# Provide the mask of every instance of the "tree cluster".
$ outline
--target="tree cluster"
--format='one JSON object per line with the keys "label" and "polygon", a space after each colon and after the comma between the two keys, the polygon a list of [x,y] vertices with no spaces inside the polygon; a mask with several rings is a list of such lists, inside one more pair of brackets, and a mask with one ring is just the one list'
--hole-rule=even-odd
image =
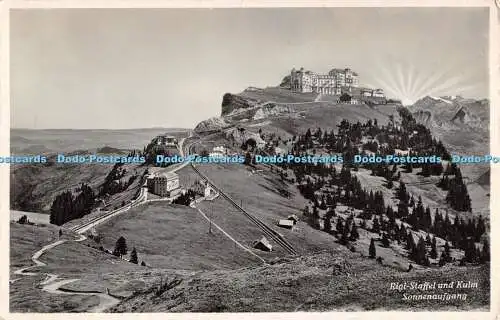
{"label": "tree cluster", "polygon": [[83,183],[79,189],[79,194],[75,197],[71,191],[66,191],[56,197],[51,205],[50,214],[50,224],[61,225],[71,220],[80,218],[90,213],[94,206],[96,197],[91,187]]}

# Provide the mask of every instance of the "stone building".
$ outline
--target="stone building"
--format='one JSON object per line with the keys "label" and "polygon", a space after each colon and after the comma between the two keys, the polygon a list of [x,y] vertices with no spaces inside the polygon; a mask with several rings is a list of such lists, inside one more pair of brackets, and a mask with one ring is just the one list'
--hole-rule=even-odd
{"label": "stone building", "polygon": [[336,86],[339,87],[358,87],[359,83],[358,74],[349,68],[342,69],[334,68],[327,74],[335,78]]}
{"label": "stone building", "polygon": [[178,143],[176,137],[168,135],[161,135],[156,137],[156,144],[158,145],[162,145],[170,147],[175,147]]}
{"label": "stone building", "polygon": [[385,96],[383,89],[377,89],[365,88],[361,88],[361,95],[365,97],[373,97],[384,98]]}
{"label": "stone building", "polygon": [[170,197],[178,193],[180,189],[179,181],[179,177],[176,173],[170,172],[162,173],[149,178],[148,179],[148,188],[151,193],[164,197]]}
{"label": "stone building", "polygon": [[349,68],[343,69],[333,69],[327,74],[320,74],[310,71],[306,71],[302,67],[298,72],[295,68],[291,70],[290,82],[291,90],[295,92],[311,92],[329,95],[341,95],[343,87],[357,87],[359,84],[358,74],[350,69]]}

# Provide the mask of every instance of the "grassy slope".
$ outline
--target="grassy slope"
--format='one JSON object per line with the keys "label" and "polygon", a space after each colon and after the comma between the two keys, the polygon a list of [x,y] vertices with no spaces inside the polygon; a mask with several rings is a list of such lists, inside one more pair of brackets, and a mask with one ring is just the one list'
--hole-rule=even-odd
{"label": "grassy slope", "polygon": [[[46,278],[45,273],[59,274],[61,279],[81,279],[75,282],[65,285],[64,288],[79,290],[104,292],[108,287],[111,292],[120,295],[125,295],[129,292],[149,285],[158,279],[158,271],[148,267],[141,267],[87,246],[86,244],[93,244],[89,241],[79,242],[66,242],[52,249],[41,256],[40,260],[48,265],[34,268],[29,271],[41,273],[36,276],[29,276],[13,275],[12,272],[19,268],[32,265],[31,256],[44,245],[51,243],[58,239],[58,228],[50,225],[40,226],[20,225],[16,223],[11,223],[11,247],[10,254],[12,279],[19,279],[10,285],[10,308],[12,312],[83,312],[99,303],[99,298],[94,296],[70,295],[55,295],[43,292],[38,284]],[[74,239],[73,235],[66,230],[62,238]]]}
{"label": "grassy slope", "polygon": [[[481,279],[480,290],[471,290],[474,295],[466,304],[476,307],[488,304],[488,270],[484,267],[450,268],[402,273],[392,268],[380,266],[336,244],[334,237],[314,230],[301,221],[294,231],[274,227],[303,254],[319,251],[328,251],[272,266],[249,267],[233,270],[252,263],[251,258],[218,232],[211,236],[207,235],[208,223],[193,209],[158,203],[130,211],[118,219],[111,221],[100,228],[104,235],[104,245],[111,249],[119,235],[125,236],[129,247],[136,246],[140,259],[153,266],[169,269],[161,271],[153,268],[142,268],[77,243],[67,243],[46,254],[41,260],[49,262],[48,271],[62,273],[67,277],[78,277],[83,280],[65,287],[103,291],[107,286],[114,292],[132,291],[154,285],[162,274],[177,274],[185,280],[181,285],[157,299],[145,294],[140,294],[123,303],[116,311],[271,311],[324,310],[352,308],[407,308],[413,306],[401,301],[401,294],[389,291],[388,282],[393,281],[439,279],[443,282],[452,280]],[[303,207],[304,200],[295,189],[279,182],[279,178],[267,172],[254,174],[241,165],[199,166],[203,171],[237,201],[244,199],[243,206],[268,224],[273,226],[278,219],[293,213],[298,214]],[[294,107],[304,112],[308,118],[294,121],[295,127],[285,118],[274,118],[264,124],[270,130],[304,131],[309,127],[333,128],[344,118],[354,121],[375,118],[382,124],[391,110],[378,111],[368,107],[352,106],[333,106],[326,104],[314,108]],[[205,202],[199,205],[218,224],[244,244],[248,245],[261,235],[261,231],[224,200],[218,199],[211,203]],[[346,257],[351,264],[351,277],[331,274],[338,257]],[[21,298],[33,283],[25,279],[16,282],[24,285],[24,291],[16,292],[14,303],[27,305]],[[418,308],[454,305],[463,307],[463,301],[441,303],[435,302],[418,302]],[[44,309],[47,304],[40,292],[29,299],[37,309]],[[181,184],[192,182],[197,178],[186,168],[181,171]],[[295,102],[289,100],[290,93],[279,91],[275,96],[282,95],[283,102]],[[284,254],[277,248],[272,254],[258,253],[269,258]],[[84,304],[93,302],[77,297]],[[84,308],[80,305],[69,308]]]}
{"label": "grassy slope", "polygon": [[[50,165],[32,164],[34,165],[12,166],[10,178],[11,191],[10,196],[12,209],[42,212],[49,212],[51,203],[56,196],[64,191],[78,187],[82,182],[89,183],[91,187],[95,188],[104,182],[104,179],[112,167],[108,165],[84,164],[68,164]],[[27,199],[32,205],[29,207],[22,203]]]}
{"label": "grassy slope", "polygon": [[274,87],[269,87],[264,89],[256,91],[250,91],[246,90],[237,95],[244,97],[261,101],[271,101],[279,103],[309,102],[314,101],[317,95],[318,94],[312,93],[294,93],[287,89]]}
{"label": "grassy slope", "polygon": [[[40,290],[33,288],[36,284],[45,279],[45,275],[35,276],[27,276],[13,275],[13,271],[19,268],[32,265],[31,256],[44,245],[48,244],[58,239],[58,228],[51,225],[42,226],[22,225],[15,223],[11,223],[10,226],[11,235],[10,239],[11,243],[10,248],[10,265],[11,279],[20,279],[9,285],[10,312],[54,312],[69,311],[76,312],[85,310],[90,306],[98,304],[98,297],[85,297],[74,295],[61,296],[49,294]],[[45,261],[44,255],[41,261]]]}
{"label": "grassy slope", "polygon": [[[272,265],[226,272],[220,271],[202,274],[188,278],[182,284],[158,297],[148,294],[142,294],[125,301],[112,311],[127,312],[133,310],[137,312],[266,312],[353,310],[397,309],[402,310],[448,310],[485,308],[489,301],[488,295],[489,287],[488,281],[489,271],[487,267],[466,267],[458,269],[442,269],[422,272],[416,271],[408,273],[396,271],[388,267],[378,265],[375,261],[361,258],[355,254],[338,253],[323,253],[302,257],[289,262]],[[478,283],[480,289],[439,289],[430,293],[456,293],[461,292],[469,294],[466,301],[456,300],[445,301],[425,300],[408,302],[402,300],[402,293],[389,289],[392,282],[416,281],[420,283],[426,281],[444,283],[458,280],[470,280]],[[348,260],[347,266],[344,265],[344,257]],[[406,294],[416,294],[420,292],[414,291]]]}
{"label": "grassy slope", "polygon": [[[83,182],[88,184],[95,189],[102,183],[113,166],[109,164],[48,164],[32,164],[11,166],[10,184],[11,188],[11,209],[38,212],[49,212],[51,204],[56,195],[66,190],[75,188]],[[141,149],[151,141],[156,135],[165,133],[168,129],[105,130],[32,130],[16,129],[12,138],[13,152],[23,149],[25,154],[32,154],[37,152],[30,151],[30,147],[34,142],[38,145],[47,145],[52,153],[64,152],[69,154],[77,149],[85,149],[92,153],[95,148],[107,146],[129,149],[137,148]],[[168,133],[180,138],[187,136],[186,131],[173,131]],[[138,165],[129,165],[132,170]]]}
{"label": "grassy slope", "polygon": [[209,224],[195,209],[179,205],[171,205],[159,202],[140,207],[129,211],[119,219],[114,219],[98,227],[98,232],[104,236],[104,244],[106,248],[112,249],[119,236],[125,236],[129,248],[136,247],[140,260],[144,260],[147,264],[159,268],[194,270],[207,270],[232,268],[250,265],[254,265],[256,261],[252,256],[238,248],[227,238],[214,228],[212,234],[208,234]]}
{"label": "grassy slope", "polygon": [[[293,231],[275,226],[279,219],[285,219],[293,213],[300,217],[306,201],[295,188],[281,181],[278,176],[267,171],[253,173],[243,165],[235,164],[226,165],[208,165],[198,166],[199,170],[206,174],[209,178],[238,203],[242,200],[243,208],[260,219],[280,233],[302,253],[310,252],[316,250],[325,250],[337,246],[334,242],[332,237],[321,232],[317,232],[301,220]],[[224,200],[219,207],[220,216],[224,219],[244,220],[244,216]],[[238,222],[229,222],[228,229],[233,224]],[[255,240],[255,234],[251,240]]]}
{"label": "grassy slope", "polygon": [[52,225],[41,226],[29,225],[22,225],[11,221],[10,226],[10,261],[11,271],[23,267],[32,265],[31,256],[43,246],[57,240],[59,228]]}
{"label": "grassy slope", "polygon": [[[451,154],[455,154],[465,156],[489,154],[490,144],[489,121],[489,108],[475,103],[470,104],[466,102],[465,106],[473,115],[482,119],[482,124],[478,127],[458,123],[460,122],[450,123],[459,108],[457,105],[451,105],[444,102],[439,102],[428,100],[431,102],[422,102],[417,105],[410,108],[412,112],[422,110],[432,112],[434,120],[444,125],[437,125],[433,120],[429,123],[425,123],[429,128],[434,136],[442,141]],[[489,198],[485,195],[490,192],[490,188],[489,183],[485,185],[480,185],[473,183],[467,186],[468,188],[474,211],[485,216],[489,216]],[[469,182],[478,178],[490,169],[490,164],[461,164],[460,168],[463,176],[470,178]]]}
{"label": "grassy slope", "polygon": [[338,124],[344,119],[354,122],[358,121],[363,122],[369,119],[376,119],[380,125],[388,123],[388,118],[386,114],[365,105],[339,105],[328,103],[322,103],[318,106],[296,105],[291,108],[295,112],[299,112],[300,118],[286,117],[271,119],[272,123],[269,128],[277,128],[288,132],[292,134],[303,133],[309,128],[311,129],[320,127],[327,130],[336,129]]}
{"label": "grassy slope", "polygon": [[[293,116],[284,115],[277,117],[273,117],[263,120],[270,120],[270,122],[261,120],[252,120],[238,124],[248,129],[254,126],[256,132],[261,127],[270,131],[274,131],[283,136],[283,132],[290,134],[302,133],[309,128],[336,129],[336,125],[344,118],[352,122],[360,121],[364,122],[368,119],[377,119],[380,125],[387,123],[389,114],[393,114],[397,119],[396,105],[386,105],[374,107],[373,108],[365,105],[351,105],[339,104],[329,101],[322,101],[311,104],[308,102],[313,102],[317,95],[312,93],[294,93],[282,88],[269,87],[259,91],[245,91],[237,95],[263,101],[271,101],[279,103],[295,103],[290,106],[292,112],[297,113]],[[299,104],[303,102],[307,104]]]}
{"label": "grassy slope", "polygon": [[95,296],[69,295],[54,295],[33,287],[35,283],[45,280],[44,276],[36,277],[24,277],[10,285],[9,291],[10,293],[9,298],[10,312],[29,312],[43,313],[62,312],[84,312],[99,303],[99,297]]}

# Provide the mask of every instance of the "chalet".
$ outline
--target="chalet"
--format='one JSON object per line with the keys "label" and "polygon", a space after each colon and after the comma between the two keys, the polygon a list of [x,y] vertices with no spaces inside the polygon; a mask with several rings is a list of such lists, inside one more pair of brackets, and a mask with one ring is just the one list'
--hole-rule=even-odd
{"label": "chalet", "polygon": [[176,147],[178,143],[176,137],[168,135],[160,135],[156,137],[156,143],[157,145],[161,145],[169,147]]}
{"label": "chalet", "polygon": [[225,147],[223,146],[216,146],[218,147],[214,147],[212,152],[208,155],[211,157],[222,157],[226,155],[227,153],[227,151]]}
{"label": "chalet", "polygon": [[291,215],[287,217],[287,221],[288,220],[294,221],[293,222],[295,225],[299,220],[297,216],[295,215]]}
{"label": "chalet", "polygon": [[278,226],[283,228],[292,229],[294,225],[295,224],[293,220],[284,219],[280,219],[278,223]]}
{"label": "chalet", "polygon": [[267,239],[263,236],[262,237],[260,240],[254,241],[253,246],[255,248],[264,251],[272,251],[272,246]]}

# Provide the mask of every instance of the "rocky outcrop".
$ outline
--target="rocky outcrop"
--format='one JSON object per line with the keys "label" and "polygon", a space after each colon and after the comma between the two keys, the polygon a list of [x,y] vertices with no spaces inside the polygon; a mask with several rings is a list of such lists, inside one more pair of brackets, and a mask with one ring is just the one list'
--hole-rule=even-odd
{"label": "rocky outcrop", "polygon": [[452,122],[464,124],[466,123],[470,123],[472,121],[472,117],[470,116],[468,111],[466,108],[462,107],[456,112],[456,113],[451,120]]}
{"label": "rocky outcrop", "polygon": [[450,129],[456,127],[471,127],[469,128],[489,130],[489,105],[488,100],[482,100],[466,99],[459,96],[445,97],[434,97],[426,96],[416,102],[413,106],[409,107],[417,121],[431,127],[437,127],[445,129]]}
{"label": "rocky outcrop", "polygon": [[254,120],[262,119],[274,116],[286,115],[290,113],[290,109],[286,106],[282,106],[276,105],[272,103],[269,103],[262,106],[258,109],[253,117]]}
{"label": "rocky outcrop", "polygon": [[292,76],[289,75],[285,76],[282,80],[282,81],[279,86],[283,88],[290,88],[291,84],[291,77]]}
{"label": "rocky outcrop", "polygon": [[262,147],[265,145],[265,141],[261,138],[259,134],[248,131],[243,128],[231,128],[226,132],[226,136],[229,140],[233,141],[239,145],[241,145],[245,143],[247,143],[251,140],[255,141],[254,142],[257,147]]}
{"label": "rocky outcrop", "polygon": [[228,122],[222,117],[213,117],[199,123],[195,128],[194,130],[197,134],[198,133],[221,130],[232,125]]}
{"label": "rocky outcrop", "polygon": [[221,116],[224,116],[232,112],[237,109],[242,109],[249,108],[255,106],[258,102],[255,100],[248,98],[244,98],[240,96],[229,93],[225,93],[223,97],[222,106]]}
{"label": "rocky outcrop", "polygon": [[419,111],[414,112],[413,115],[416,121],[425,125],[429,124],[429,123],[432,119],[432,113],[429,111],[417,110]]}

